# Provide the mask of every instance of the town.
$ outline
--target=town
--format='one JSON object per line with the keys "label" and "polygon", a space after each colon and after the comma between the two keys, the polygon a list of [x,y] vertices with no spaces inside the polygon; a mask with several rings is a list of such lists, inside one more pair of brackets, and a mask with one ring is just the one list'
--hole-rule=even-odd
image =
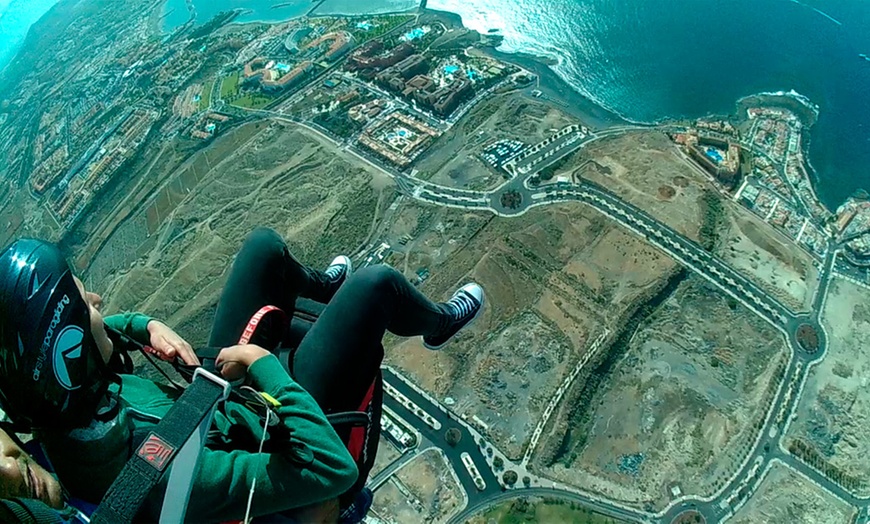
{"label": "town", "polygon": [[[108,15],[102,30],[125,38],[99,40],[87,61],[81,43],[62,31],[63,53],[41,55],[0,110],[0,172],[9,189],[0,202],[6,241],[24,232],[62,243],[86,278],[122,297],[109,307],[152,306],[200,335],[232,247],[251,216],[267,218],[309,256],[350,248],[357,266],[389,262],[427,292],[439,294],[460,278],[480,277],[492,297],[484,327],[458,342],[457,349],[424,358],[417,342],[387,341],[382,442],[369,484],[376,494],[371,522],[465,522],[491,511],[507,492],[544,500],[555,497],[619,522],[719,522],[732,517],[754,522],[753,501],[769,496],[771,471],[788,474],[857,518],[870,512],[862,491],[870,481],[818,441],[817,406],[842,405],[803,385],[851,375],[840,368],[818,378],[814,371],[841,357],[845,341],[831,325],[831,302],[847,304],[844,285],[870,291],[870,198],[857,194],[835,210],[826,209],[816,196],[805,144],[818,113],[810,103],[788,95],[747,97],[734,114],[649,125],[593,121],[560,97],[529,63],[492,52],[500,37],[466,29],[455,16],[423,8],[383,15],[326,16],[312,8],[306,16],[278,23],[234,23],[237,11],[155,35],[161,4],[142,0]],[[688,428],[686,441],[675,444],[668,432]],[[348,244],[321,246],[328,233]],[[718,428],[714,439],[693,428]],[[49,82],[38,71],[57,71]]]}

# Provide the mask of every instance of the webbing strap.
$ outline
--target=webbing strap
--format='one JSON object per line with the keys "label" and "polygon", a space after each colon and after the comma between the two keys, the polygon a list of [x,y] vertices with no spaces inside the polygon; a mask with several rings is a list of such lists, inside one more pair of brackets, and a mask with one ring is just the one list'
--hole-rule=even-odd
{"label": "webbing strap", "polygon": [[[204,422],[209,426],[214,408],[228,393],[228,384],[214,375],[198,372],[190,385],[139,447],[135,454],[130,458],[103,498],[99,506],[91,518],[92,524],[120,524],[132,522],[150,492],[158,483],[167,467]],[[198,457],[202,442],[195,452]],[[178,492],[166,496],[177,497]],[[189,498],[189,492],[182,495]]]}
{"label": "webbing strap", "polygon": [[253,336],[260,322],[266,314],[273,313],[273,312],[278,314],[283,322],[286,318],[284,311],[277,307],[270,305],[266,305],[256,312],[249,321],[239,340],[238,344],[243,345],[248,344]]}

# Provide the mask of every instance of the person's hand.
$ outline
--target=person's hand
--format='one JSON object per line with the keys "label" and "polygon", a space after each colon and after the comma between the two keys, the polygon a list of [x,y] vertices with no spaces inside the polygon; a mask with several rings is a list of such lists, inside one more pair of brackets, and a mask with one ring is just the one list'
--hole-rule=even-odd
{"label": "person's hand", "polygon": [[182,338],[170,328],[161,322],[153,320],[148,323],[147,329],[150,335],[150,344],[157,354],[162,360],[171,361],[178,357],[186,364],[199,366],[200,362],[190,345]]}
{"label": "person's hand", "polygon": [[223,348],[218,355],[215,362],[216,367],[224,378],[230,381],[234,381],[244,377],[249,366],[259,359],[270,354],[270,352],[259,346],[251,344],[239,345]]}

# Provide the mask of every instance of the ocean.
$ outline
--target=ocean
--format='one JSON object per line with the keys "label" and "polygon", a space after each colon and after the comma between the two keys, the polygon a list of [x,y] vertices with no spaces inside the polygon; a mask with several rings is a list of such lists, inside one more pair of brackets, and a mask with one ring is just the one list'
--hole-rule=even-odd
{"label": "ocean", "polygon": [[0,70],[4,67],[14,55],[23,41],[31,25],[38,21],[58,0],[0,0]]}
{"label": "ocean", "polygon": [[[316,4],[310,0],[194,0],[198,23],[206,22],[219,12],[239,8],[251,11],[235,19],[240,22],[253,21],[280,21],[304,15]],[[326,0],[317,10],[317,14],[359,14],[391,12],[411,9],[419,5],[419,0]],[[167,0],[167,15],[165,19],[165,29],[170,30],[187,22],[189,15],[185,0]]]}
{"label": "ocean", "polygon": [[[860,53],[870,55],[870,2],[861,0],[570,0],[429,0],[428,7],[460,13],[466,25],[484,32],[497,28],[505,38],[501,50],[525,52],[558,59],[555,71],[575,89],[609,109],[632,121],[653,122],[674,118],[733,113],[737,99],[760,92],[792,91],[808,97],[820,109],[819,121],[811,132],[810,159],[819,179],[815,185],[820,198],[829,208],[836,208],[858,189],[870,190],[870,62],[858,58]],[[4,65],[29,28],[56,0],[0,0],[0,66]],[[195,0],[200,23],[223,10],[241,7],[252,11],[239,20],[280,20],[302,15],[313,5],[309,0]],[[327,0],[318,12],[385,12],[415,7],[417,0]],[[167,0],[167,30],[187,21],[186,0]]]}
{"label": "ocean", "polygon": [[819,108],[820,118],[811,133],[810,160],[819,178],[815,184],[820,200],[833,210],[858,189],[870,190],[870,63],[858,57],[862,53],[870,55],[870,2],[863,0],[834,0],[798,2],[790,0],[453,0],[430,0],[427,7],[459,13],[466,25],[482,32],[497,29],[505,38],[502,50],[544,55],[559,60],[554,70],[578,91],[629,120],[650,123],[672,118],[734,113],[736,100],[760,92],[795,91],[809,98]]}

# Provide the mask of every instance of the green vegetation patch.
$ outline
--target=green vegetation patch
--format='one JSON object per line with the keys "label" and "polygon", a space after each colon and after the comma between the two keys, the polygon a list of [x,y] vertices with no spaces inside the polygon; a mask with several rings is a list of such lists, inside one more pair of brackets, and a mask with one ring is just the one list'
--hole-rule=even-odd
{"label": "green vegetation patch", "polygon": [[500,504],[473,518],[470,522],[475,524],[480,523],[517,524],[531,522],[543,522],[582,524],[623,524],[624,521],[611,518],[583,507],[576,503],[556,498],[531,499],[525,497]]}
{"label": "green vegetation patch", "polygon": [[363,103],[367,103],[375,98],[370,94],[366,93],[364,96],[343,102],[336,108],[331,111],[319,113],[314,117],[313,121],[335,135],[341,138],[349,138],[364,127],[363,123],[351,119],[348,114],[348,110],[353,106]]}
{"label": "green vegetation patch", "polygon": [[699,234],[701,246],[706,250],[712,252],[718,243],[719,238],[719,234],[725,222],[725,213],[722,198],[715,190],[707,189],[704,193],[702,199],[703,221]]}
{"label": "green vegetation patch", "polygon": [[199,110],[207,110],[210,106],[211,98],[211,94],[214,84],[214,80],[210,80],[204,84],[199,105]]}
{"label": "green vegetation patch", "polygon": [[[677,289],[688,276],[688,271],[684,267],[669,277],[664,286],[640,305],[626,322],[608,350],[600,360],[591,362],[591,373],[582,381],[578,380],[569,393],[569,399],[573,408],[570,413],[570,422],[559,448],[553,451],[551,457],[542,456],[542,460],[550,466],[561,461],[565,466],[570,468],[584,448],[587,442],[594,412],[595,398],[602,386],[606,384],[631,346],[631,342],[636,332]],[[580,388],[577,394],[574,388]]]}
{"label": "green vegetation patch", "polygon": [[348,20],[348,30],[354,38],[357,43],[363,43],[369,40],[380,37],[400,26],[414,19],[414,15],[388,15],[386,16],[366,17],[352,18]]}
{"label": "green vegetation patch", "polygon": [[243,108],[257,109],[261,109],[265,107],[275,99],[273,97],[257,92],[251,92],[249,93],[245,93],[230,101],[232,105]]}
{"label": "green vegetation patch", "polygon": [[230,98],[239,94],[239,81],[240,73],[236,71],[223,79],[220,92],[222,99]]}

